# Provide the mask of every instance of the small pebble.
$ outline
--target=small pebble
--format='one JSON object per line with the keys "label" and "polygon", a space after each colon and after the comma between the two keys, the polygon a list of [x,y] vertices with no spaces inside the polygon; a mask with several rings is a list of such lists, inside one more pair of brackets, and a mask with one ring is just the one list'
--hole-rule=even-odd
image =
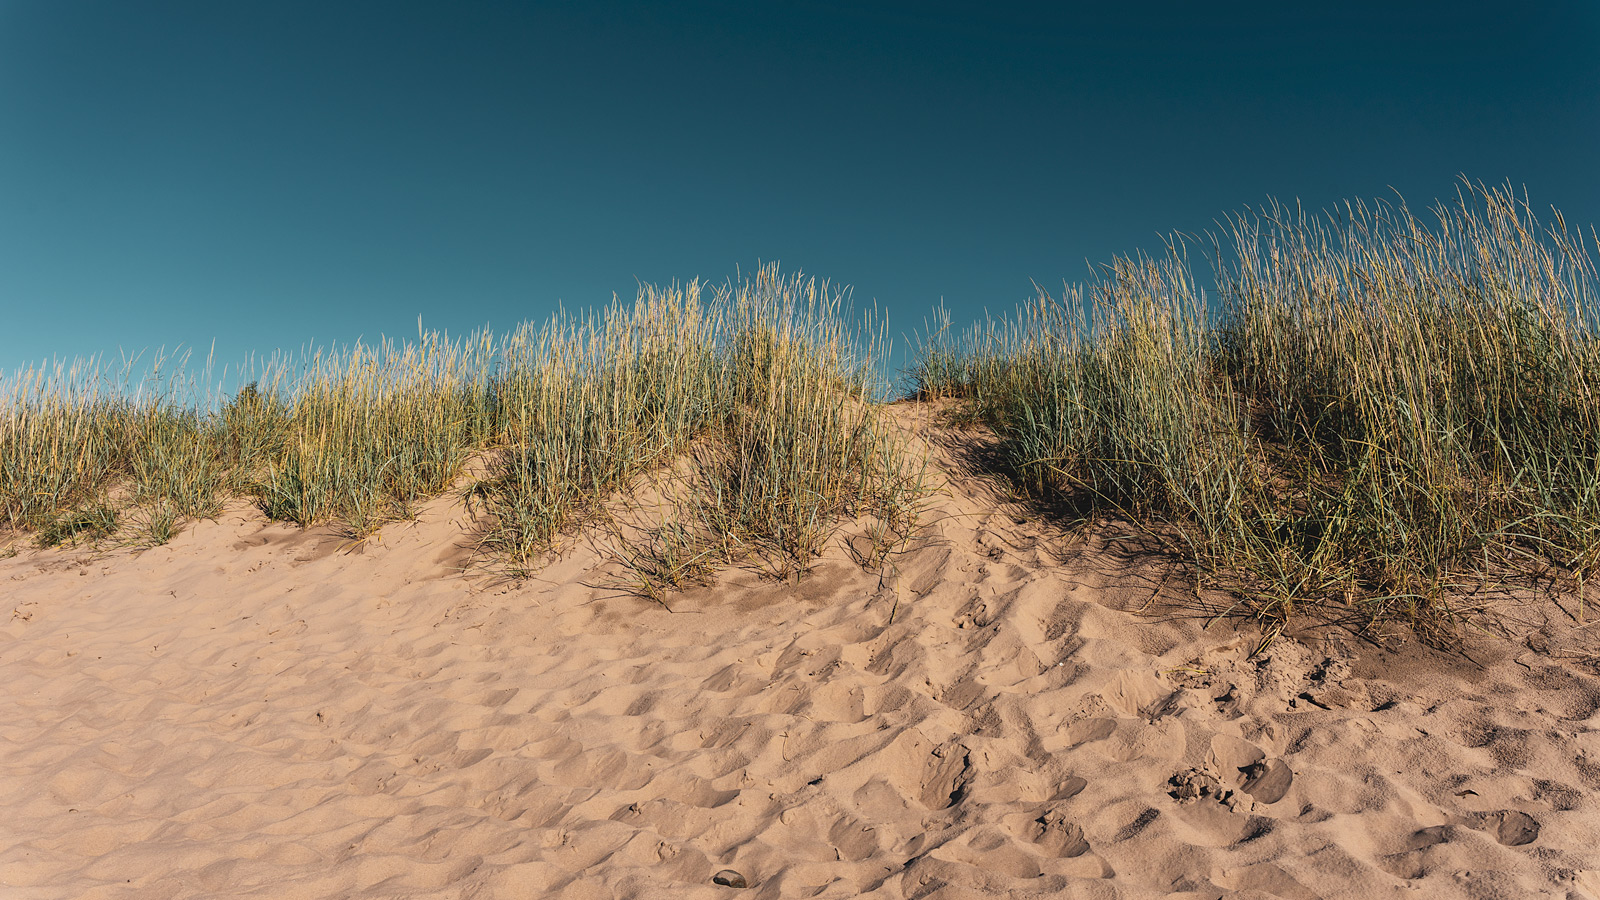
{"label": "small pebble", "polygon": [[718,872],[713,876],[712,881],[716,884],[736,888],[744,888],[748,887],[746,879],[739,872],[729,869],[725,869]]}

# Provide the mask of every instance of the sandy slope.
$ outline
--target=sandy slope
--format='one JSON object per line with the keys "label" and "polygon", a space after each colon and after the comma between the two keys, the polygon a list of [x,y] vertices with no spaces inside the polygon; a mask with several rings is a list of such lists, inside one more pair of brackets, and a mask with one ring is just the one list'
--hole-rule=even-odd
{"label": "sandy slope", "polygon": [[[738,572],[663,609],[608,589],[604,560],[582,546],[534,580],[510,587],[459,576],[465,520],[447,500],[353,550],[329,535],[268,523],[243,507],[146,553],[28,552],[0,563],[0,811],[0,898],[374,897],[1278,897],[1600,897],[1600,696],[1591,631],[1555,617],[1526,643],[1486,638],[1473,650],[1480,666],[1410,647],[1390,652],[1330,634],[1280,642],[1252,659],[1256,635],[1150,613],[1186,591],[1182,575],[1128,557],[1100,537],[1073,545],[991,500],[959,474],[930,507],[928,533],[884,575],[861,571],[840,551],[797,587]],[[712,883],[720,869],[742,873],[746,891]]]}

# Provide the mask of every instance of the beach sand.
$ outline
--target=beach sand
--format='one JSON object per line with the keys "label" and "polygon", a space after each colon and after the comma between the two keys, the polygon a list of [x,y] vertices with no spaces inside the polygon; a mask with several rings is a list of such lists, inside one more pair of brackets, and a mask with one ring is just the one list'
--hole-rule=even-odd
{"label": "beach sand", "polygon": [[1260,631],[1195,614],[1193,581],[1176,565],[1135,552],[1102,528],[1075,537],[1004,501],[940,451],[945,484],[929,499],[925,531],[881,571],[864,571],[847,552],[852,530],[796,585],[738,568],[661,606],[619,591],[617,566],[583,539],[532,578],[514,583],[465,572],[472,524],[458,500],[442,497],[362,543],[266,520],[244,503],[152,550],[26,550],[0,563],[0,898],[695,898],[774,897],[1600,898],[1600,636],[1551,601],[1527,603],[1507,635],[1473,635],[1452,655],[1398,636],[1373,644],[1338,628],[1310,628],[1257,652]]}

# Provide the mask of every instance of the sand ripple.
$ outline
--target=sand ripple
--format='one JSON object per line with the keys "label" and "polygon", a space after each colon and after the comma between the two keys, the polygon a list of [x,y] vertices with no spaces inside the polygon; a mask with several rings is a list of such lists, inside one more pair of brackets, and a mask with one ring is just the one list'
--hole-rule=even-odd
{"label": "sand ripple", "polygon": [[[339,552],[337,537],[269,524],[240,509],[145,554],[33,553],[0,563],[11,619],[0,632],[0,810],[0,891],[6,898],[377,897],[1045,897],[1599,897],[1600,679],[1577,662],[1505,648],[1477,667],[1339,643],[1282,641],[1253,658],[1256,636],[1134,614],[1154,596],[1183,591],[1181,577],[1092,541],[1072,548],[956,489],[937,503],[926,538],[882,577],[831,556],[799,587],[737,573],[664,609],[602,588],[604,561],[581,547],[532,582],[498,587],[457,577],[460,511],[443,501],[355,552]],[[725,868],[749,881],[747,891],[712,883]]]}

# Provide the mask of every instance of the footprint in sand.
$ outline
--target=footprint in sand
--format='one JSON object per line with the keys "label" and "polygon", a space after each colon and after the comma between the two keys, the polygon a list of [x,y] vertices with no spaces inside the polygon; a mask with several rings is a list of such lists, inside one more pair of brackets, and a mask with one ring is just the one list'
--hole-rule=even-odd
{"label": "footprint in sand", "polygon": [[1501,810],[1496,812],[1485,814],[1478,821],[1477,826],[1495,837],[1498,842],[1505,846],[1511,847],[1527,845],[1537,840],[1540,833],[1540,825],[1531,815],[1515,810]]}
{"label": "footprint in sand", "polygon": [[926,767],[919,800],[929,809],[940,810],[952,807],[963,799],[971,778],[968,749],[958,742],[950,741],[935,749]]}
{"label": "footprint in sand", "polygon": [[1270,804],[1278,802],[1288,791],[1293,779],[1293,774],[1288,765],[1281,759],[1258,761],[1240,769],[1244,779],[1240,788],[1255,800],[1262,803]]}
{"label": "footprint in sand", "polygon": [[1090,849],[1081,826],[1071,820],[1063,808],[1058,806],[1048,810],[1032,821],[1027,838],[1057,858],[1072,858],[1082,855]]}
{"label": "footprint in sand", "polygon": [[1079,746],[1108,738],[1116,731],[1116,721],[1108,718],[1088,718],[1076,722],[1069,726],[1066,732],[1067,745],[1066,749],[1073,749]]}
{"label": "footprint in sand", "polygon": [[1070,774],[1056,783],[1048,798],[1052,802],[1060,802],[1071,798],[1082,792],[1088,783],[1084,778]]}
{"label": "footprint in sand", "polygon": [[1402,851],[1385,855],[1379,858],[1378,863],[1382,869],[1401,879],[1412,880],[1425,877],[1428,871],[1427,856],[1431,848],[1451,842],[1453,827],[1449,825],[1439,825],[1419,829],[1407,838]]}
{"label": "footprint in sand", "polygon": [[1286,795],[1293,781],[1293,772],[1282,759],[1268,759],[1261,749],[1243,740],[1226,735],[1214,735],[1207,759],[1207,768],[1210,774],[1223,784],[1233,786],[1247,794],[1256,802],[1268,804],[1276,803]]}

